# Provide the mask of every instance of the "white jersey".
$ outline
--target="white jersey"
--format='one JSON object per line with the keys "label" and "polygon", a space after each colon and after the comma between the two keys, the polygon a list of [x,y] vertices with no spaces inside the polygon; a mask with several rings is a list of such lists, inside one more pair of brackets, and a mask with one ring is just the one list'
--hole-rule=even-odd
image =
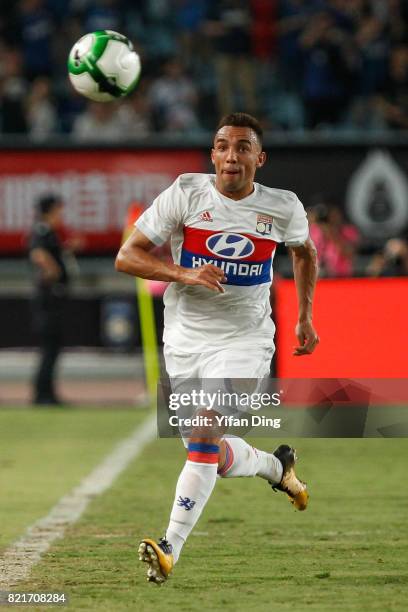
{"label": "white jersey", "polygon": [[159,195],[134,225],[156,245],[162,245],[170,236],[173,262],[187,268],[194,268],[209,263],[221,267],[228,281],[224,285],[225,293],[216,293],[202,286],[189,286],[179,283],[171,283],[165,292],[164,343],[186,353],[199,353],[224,347],[273,346],[275,327],[272,320],[269,295],[273,276],[272,263],[277,243],[285,242],[288,247],[302,245],[308,237],[308,224],[304,208],[295,193],[271,188],[255,183],[253,192],[243,199],[233,200],[220,194],[215,187],[215,176],[206,174],[183,174],[167,189]]}

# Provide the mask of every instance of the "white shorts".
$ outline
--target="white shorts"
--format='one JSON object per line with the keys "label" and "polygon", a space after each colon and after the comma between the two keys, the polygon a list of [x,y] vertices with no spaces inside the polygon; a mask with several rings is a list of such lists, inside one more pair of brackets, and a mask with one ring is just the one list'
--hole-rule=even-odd
{"label": "white shorts", "polygon": [[170,378],[195,379],[218,379],[222,378],[237,379],[259,379],[269,375],[271,361],[275,350],[275,346],[258,348],[251,347],[239,349],[233,348],[216,349],[203,353],[185,353],[165,344],[164,355],[167,372]]}
{"label": "white shorts", "polygon": [[[223,397],[211,406],[214,411],[223,416],[227,416],[248,410],[248,405],[242,406],[237,399],[237,395],[259,393],[269,381],[271,359],[274,353],[274,346],[266,349],[250,347],[240,350],[228,348],[197,354],[185,353],[165,345],[164,352],[166,367],[170,380],[172,396],[191,395],[192,390],[199,390],[218,398]],[[191,404],[183,407],[179,406],[176,413],[181,419],[190,418],[201,408],[209,408],[209,405],[195,405]],[[178,426],[185,445],[189,436],[189,430]]]}

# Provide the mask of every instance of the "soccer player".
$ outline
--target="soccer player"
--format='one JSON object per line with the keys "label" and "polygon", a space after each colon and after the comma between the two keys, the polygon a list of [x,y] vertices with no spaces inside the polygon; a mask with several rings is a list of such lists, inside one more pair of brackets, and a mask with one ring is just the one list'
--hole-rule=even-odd
{"label": "soccer player", "polygon": [[[183,174],[153,202],[136,223],[136,228],[120,250],[116,262],[116,268],[131,275],[170,282],[165,294],[164,333],[164,355],[169,379],[261,379],[269,374],[270,363],[274,350],[274,324],[270,316],[269,292],[272,279],[272,263],[276,244],[284,242],[291,250],[298,301],[297,345],[293,355],[300,356],[310,354],[319,342],[312,320],[312,304],[317,274],[316,251],[310,238],[305,210],[293,192],[270,188],[254,182],[256,170],[264,165],[266,156],[262,149],[262,129],[256,119],[244,113],[234,113],[223,118],[217,128],[211,153],[215,174]],[[277,489],[285,492],[296,509],[304,510],[309,502],[306,486],[295,474],[295,450],[283,444],[271,454],[254,448],[238,437],[224,437],[205,428],[196,428],[188,440],[187,459],[178,479],[174,502],[165,536],[158,541],[148,538],[139,543],[139,558],[148,564],[148,580],[159,584],[165,581],[179,557],[181,550],[210,496],[218,477],[260,476]],[[163,243],[170,237],[174,263],[163,262],[150,253],[152,248]],[[217,414],[216,408],[208,414]]]}

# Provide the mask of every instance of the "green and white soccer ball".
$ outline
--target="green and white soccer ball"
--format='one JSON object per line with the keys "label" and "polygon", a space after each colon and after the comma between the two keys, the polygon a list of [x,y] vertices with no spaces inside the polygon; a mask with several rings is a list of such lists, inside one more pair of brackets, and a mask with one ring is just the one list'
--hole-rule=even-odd
{"label": "green and white soccer ball", "polygon": [[133,49],[131,42],[124,35],[108,30],[102,30],[87,34],[78,40],[70,51],[68,62],[68,70],[70,81],[77,92],[94,101],[103,102],[111,101],[127,95],[134,89],[140,77],[141,65],[139,56]]}

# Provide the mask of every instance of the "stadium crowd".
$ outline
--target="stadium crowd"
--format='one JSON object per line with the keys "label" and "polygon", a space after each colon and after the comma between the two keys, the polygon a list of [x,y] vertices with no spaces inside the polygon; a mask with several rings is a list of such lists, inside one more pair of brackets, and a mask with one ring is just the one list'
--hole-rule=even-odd
{"label": "stadium crowd", "polygon": [[[319,195],[307,210],[310,227],[310,234],[316,246],[319,260],[319,277],[336,278],[344,278],[356,275],[363,276],[379,277],[408,276],[408,241],[406,232],[384,241],[380,248],[372,243],[368,236],[363,237],[355,226],[345,218],[342,208],[328,196]],[[363,259],[358,257],[363,254],[367,256]]]}
{"label": "stadium crowd", "polygon": [[[320,129],[355,133],[408,128],[408,0],[29,0],[2,0],[0,7],[0,134],[20,133],[39,141],[54,133],[71,133],[74,138],[142,138],[154,132],[200,133],[213,127],[216,117],[239,107],[260,116],[265,129],[293,130]],[[66,61],[70,47],[84,33],[100,29],[111,29],[123,32],[133,41],[142,58],[143,79],[132,97],[118,104],[101,105],[88,103],[73,92],[67,80]]]}

